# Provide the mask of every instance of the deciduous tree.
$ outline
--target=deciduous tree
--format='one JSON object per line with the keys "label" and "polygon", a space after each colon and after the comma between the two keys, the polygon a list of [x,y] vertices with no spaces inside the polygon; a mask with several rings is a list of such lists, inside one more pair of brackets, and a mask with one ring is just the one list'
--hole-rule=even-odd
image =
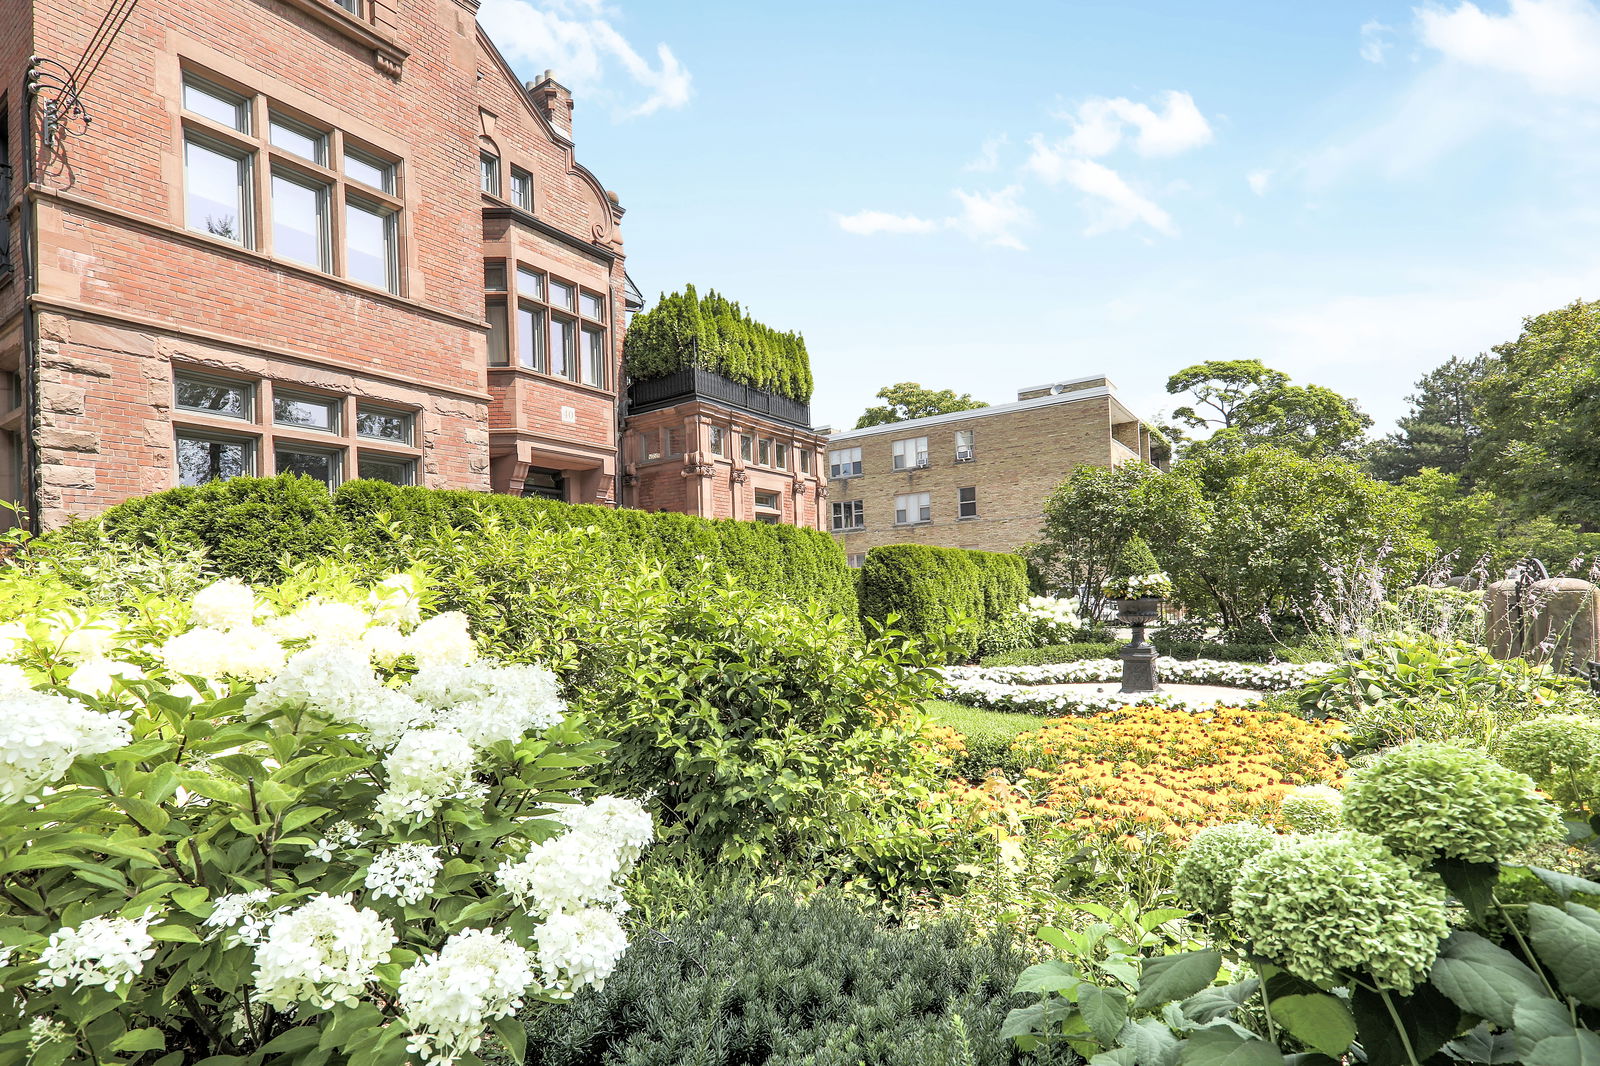
{"label": "deciduous tree", "polygon": [[914,382],[903,382],[882,388],[875,394],[878,398],[887,401],[884,405],[869,407],[857,421],[855,428],[859,429],[933,415],[985,408],[988,404],[976,400],[969,394],[957,394],[950,389],[938,390],[927,389]]}

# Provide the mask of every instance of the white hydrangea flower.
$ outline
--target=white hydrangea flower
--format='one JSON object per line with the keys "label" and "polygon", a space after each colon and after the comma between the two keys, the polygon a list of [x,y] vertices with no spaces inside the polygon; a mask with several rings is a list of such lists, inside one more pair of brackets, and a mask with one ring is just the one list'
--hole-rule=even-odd
{"label": "white hydrangea flower", "polygon": [[157,654],[170,669],[179,674],[208,678],[232,677],[248,681],[264,682],[284,668],[287,653],[275,635],[255,625],[240,625],[228,631],[202,626],[170,638],[158,649]]}
{"label": "white hydrangea flower", "polygon": [[475,747],[480,748],[503,740],[514,742],[529,734],[550,728],[562,720],[566,704],[559,698],[557,678],[549,669],[529,664],[509,664],[475,663],[471,665],[432,665],[421,668],[405,690],[410,696],[436,710],[435,723],[459,732]]}
{"label": "white hydrangea flower", "polygon": [[632,800],[613,796],[602,796],[588,804],[558,808],[555,817],[577,834],[583,834],[602,842],[615,851],[624,867],[628,867],[638,861],[646,847],[654,840],[653,822],[648,812],[638,803]]}
{"label": "white hydrangea flower", "polygon": [[0,625],[0,660],[6,660],[11,659],[20,654],[29,638],[26,628],[21,622],[9,622]]}
{"label": "white hydrangea flower", "polygon": [[307,852],[308,856],[324,862],[333,862],[336,849],[352,847],[360,840],[359,829],[349,820],[339,820],[327,827],[324,834]]}
{"label": "white hydrangea flower", "polygon": [[410,635],[409,646],[419,668],[464,665],[477,659],[477,650],[471,636],[466,616],[460,612],[445,612],[421,622]]}
{"label": "white hydrangea flower", "polygon": [[306,707],[331,720],[356,724],[372,733],[372,747],[388,747],[408,729],[426,718],[427,710],[403,694],[382,684],[373,670],[364,650],[352,644],[317,644],[292,654],[281,672],[257,690],[247,703],[247,711]]}
{"label": "white hydrangea flower", "polygon": [[410,651],[408,640],[396,625],[379,625],[368,629],[363,635],[361,643],[372,663],[384,667],[393,667],[396,662]]}
{"label": "white hydrangea flower", "polygon": [[615,905],[621,902],[620,876],[623,871],[623,862],[618,850],[605,841],[584,833],[571,832],[532,846],[520,861],[504,861],[496,871],[496,879],[508,896],[529,913],[542,916],[560,912],[575,912],[597,904]]}
{"label": "white hydrangea flower", "polygon": [[450,936],[438,954],[422,959],[407,969],[401,977],[398,994],[404,1020],[413,1033],[406,1049],[430,1066],[443,1066],[479,1049],[486,1024],[493,1019],[505,1017],[522,1007],[524,991],[537,980],[530,953],[501,933],[486,929],[468,929]]}
{"label": "white hydrangea flower", "polygon": [[240,945],[254,946],[262,940],[271,922],[280,914],[285,912],[286,908],[270,908],[268,903],[273,894],[269,889],[262,888],[242,893],[226,894],[215,898],[213,912],[202,922],[205,927],[230,930],[224,937],[224,947],[232,947]]}
{"label": "white hydrangea flower", "polygon": [[537,930],[538,958],[547,984],[569,994],[589,984],[600,988],[626,952],[628,944],[627,937],[614,913],[604,908],[590,908],[574,914],[557,913],[550,916]]}
{"label": "white hydrangea flower", "polygon": [[111,694],[114,685],[117,680],[136,680],[145,677],[143,669],[135,664],[100,658],[87,660],[75,668],[66,683],[66,688],[103,698]]}
{"label": "white hydrangea flower", "polygon": [[115,647],[120,635],[121,620],[116,618],[104,618],[82,621],[57,617],[51,620],[53,642],[58,643],[61,655],[72,662],[104,657]]}
{"label": "white hydrangea flower", "polygon": [[126,746],[132,741],[125,712],[100,712],[91,710],[79,701],[53,693],[26,689],[0,695],[0,804],[10,804],[33,795],[39,787],[58,781],[77,757],[103,754]]}
{"label": "white hydrangea flower", "polygon": [[252,625],[257,609],[257,601],[255,591],[239,580],[229,577],[218,581],[195,594],[191,609],[191,619],[198,625],[226,630]]}
{"label": "white hydrangea flower", "polygon": [[375,968],[387,962],[396,940],[392,927],[375,911],[354,906],[349,895],[335,896],[320,894],[299,907],[275,917],[255,952],[257,992],[264,1003],[280,1009],[305,1001],[325,1010],[338,1003],[353,1007],[361,993],[373,979]]}
{"label": "white hydrangea flower", "polygon": [[35,1016],[29,1021],[27,1046],[30,1057],[47,1046],[65,1040],[68,1034],[65,1025],[61,1021],[40,1016]]}
{"label": "white hydrangea flower", "polygon": [[375,818],[386,826],[398,821],[422,821],[431,816],[446,799],[469,798],[477,794],[471,778],[475,757],[474,749],[458,732],[442,729],[422,729],[409,731],[399,741],[384,763],[389,785],[375,805]]}
{"label": "white hydrangea flower", "polygon": [[118,985],[129,983],[142,972],[144,964],[156,951],[155,941],[149,931],[151,925],[160,923],[153,911],[136,918],[100,916],[88,919],[76,926],[65,927],[51,934],[47,945],[39,956],[41,984],[62,988],[71,982],[75,991],[88,986],[102,987],[108,991],[115,991]]}
{"label": "white hydrangea flower", "polygon": [[364,610],[351,604],[324,601],[315,597],[302,604],[289,614],[268,622],[267,627],[281,639],[289,641],[303,640],[326,644],[358,644],[372,619]]}
{"label": "white hydrangea flower", "polygon": [[27,674],[18,666],[7,663],[0,663],[0,697],[13,693],[28,691],[32,686]]}
{"label": "white hydrangea flower", "polygon": [[420,621],[420,603],[415,583],[409,574],[395,574],[386,578],[370,591],[367,600],[367,607],[375,621],[381,624],[400,626],[414,625]]}
{"label": "white hydrangea flower", "polygon": [[366,870],[364,884],[375,898],[392,897],[403,905],[414,905],[427,898],[444,864],[438,856],[439,846],[405,843],[384,850],[374,857]]}

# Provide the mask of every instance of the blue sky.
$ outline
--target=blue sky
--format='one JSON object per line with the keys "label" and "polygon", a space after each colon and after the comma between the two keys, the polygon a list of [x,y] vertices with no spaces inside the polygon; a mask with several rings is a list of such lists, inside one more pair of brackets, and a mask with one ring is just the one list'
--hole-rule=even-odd
{"label": "blue sky", "polygon": [[1471,354],[1516,336],[1522,318],[1600,291],[1600,8],[1590,0],[1444,0],[1438,3],[992,2],[988,4],[617,0],[485,0],[481,20],[525,75],[549,67],[575,91],[578,157],[621,195],[629,271],[649,298],[688,282],[721,290],[771,326],[804,331],[817,379],[814,420],[848,427],[881,385],[910,379],[1003,403],[1021,386],[1106,371],[1139,413],[1152,418],[1176,404],[1163,390],[1167,375],[1200,359],[1249,357],[1355,397],[1383,428],[1402,412],[1415,378],[1453,354]]}

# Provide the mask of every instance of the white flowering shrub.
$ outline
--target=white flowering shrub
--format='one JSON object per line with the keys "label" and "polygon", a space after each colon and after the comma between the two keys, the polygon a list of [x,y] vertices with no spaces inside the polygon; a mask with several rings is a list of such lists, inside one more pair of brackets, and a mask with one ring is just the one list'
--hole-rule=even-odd
{"label": "white flowering shrub", "polygon": [[1080,600],[1076,597],[1062,597],[1032,596],[1018,609],[1031,628],[1032,646],[1036,647],[1070,640],[1079,628],[1084,624]]}
{"label": "white flowering shrub", "polygon": [[513,1013],[528,1002],[560,1000],[607,979],[628,946],[619,918],[624,880],[653,838],[652,818],[635,802],[612,797],[576,802],[599,749],[567,721],[555,677],[542,667],[481,659],[463,615],[429,613],[423,591],[405,574],[364,587],[329,566],[288,586],[260,590],[226,579],[187,599],[141,593],[94,606],[19,571],[0,576],[0,604],[22,614],[0,632],[0,1065],[155,1063],[472,1063],[491,1029],[519,1060],[525,1031]]}

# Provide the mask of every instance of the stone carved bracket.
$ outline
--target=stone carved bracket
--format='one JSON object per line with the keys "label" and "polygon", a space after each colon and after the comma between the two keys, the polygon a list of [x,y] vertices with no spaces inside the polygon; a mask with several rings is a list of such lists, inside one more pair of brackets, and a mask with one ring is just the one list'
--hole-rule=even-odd
{"label": "stone carved bracket", "polygon": [[742,470],[736,470],[731,474],[731,479],[734,484],[745,484],[748,480],[748,476],[746,472]]}
{"label": "stone carved bracket", "polygon": [[686,478],[692,477],[709,478],[713,477],[715,473],[715,465],[710,463],[689,463],[680,471],[680,475]]}

